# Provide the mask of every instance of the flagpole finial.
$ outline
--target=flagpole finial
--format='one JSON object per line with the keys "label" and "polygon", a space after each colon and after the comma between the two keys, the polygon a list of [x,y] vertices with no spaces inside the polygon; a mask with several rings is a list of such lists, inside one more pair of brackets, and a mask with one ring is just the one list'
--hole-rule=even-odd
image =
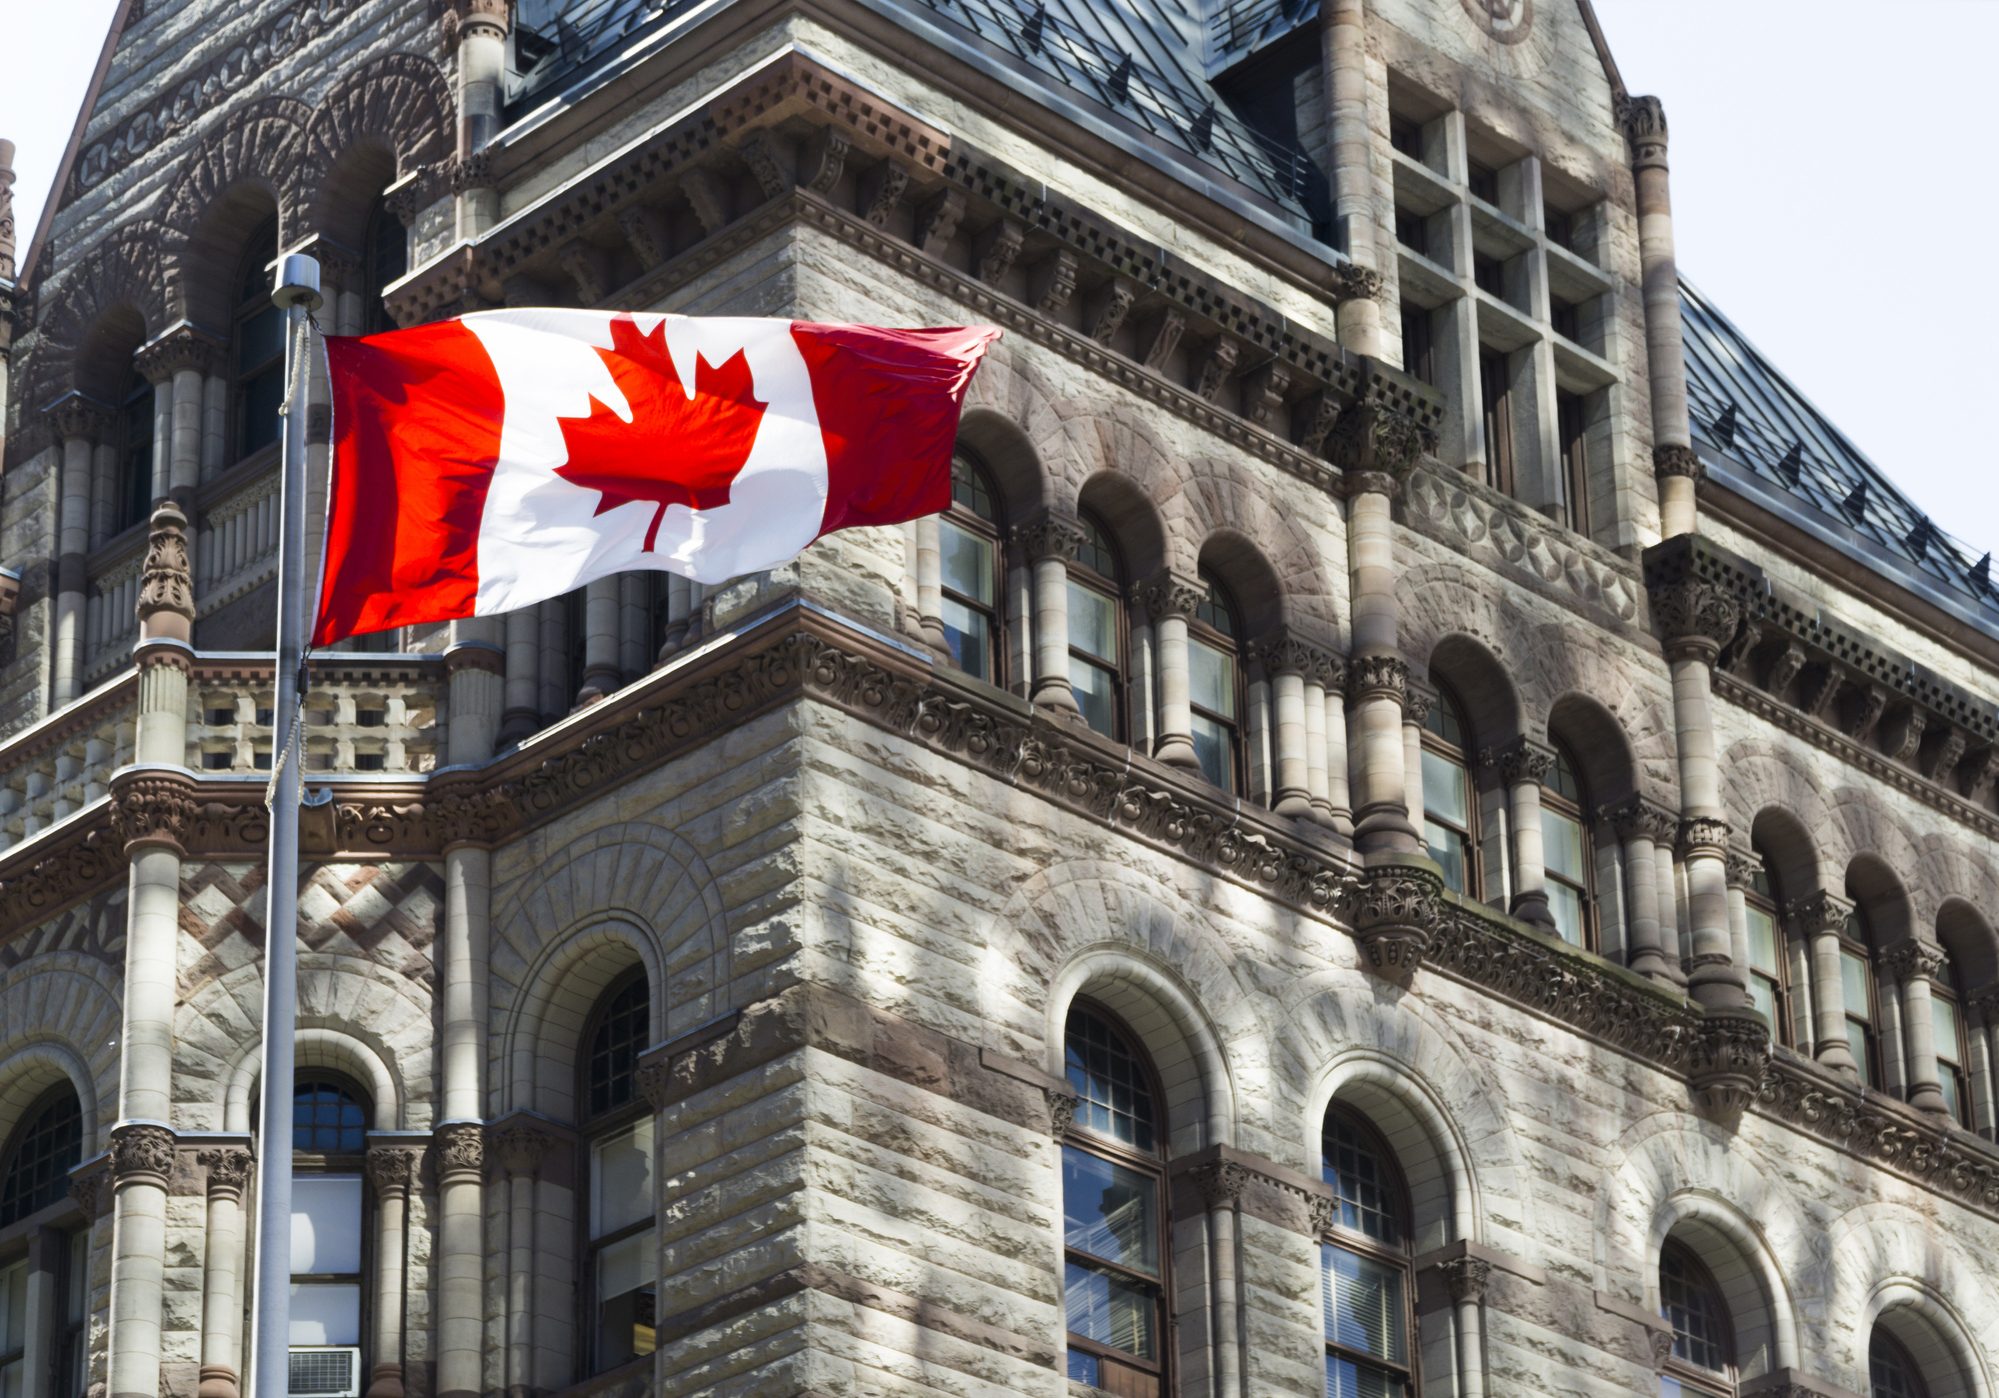
{"label": "flagpole finial", "polygon": [[287,308],[294,304],[302,304],[308,312],[316,310],[323,304],[319,262],[306,254],[288,253],[280,258],[272,300],[279,308]]}

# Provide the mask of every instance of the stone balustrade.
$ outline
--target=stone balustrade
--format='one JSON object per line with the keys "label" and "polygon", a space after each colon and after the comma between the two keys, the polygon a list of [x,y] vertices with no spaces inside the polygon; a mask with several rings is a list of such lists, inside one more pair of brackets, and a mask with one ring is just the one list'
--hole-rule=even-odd
{"label": "stone balustrade", "polygon": [[275,574],[279,518],[279,473],[273,468],[204,510],[195,551],[195,592],[200,616],[209,614]]}
{"label": "stone balustrade", "polygon": [[136,673],[128,671],[68,708],[19,733],[0,747],[0,853],[51,826],[106,794],[109,773],[132,760],[136,706]]}

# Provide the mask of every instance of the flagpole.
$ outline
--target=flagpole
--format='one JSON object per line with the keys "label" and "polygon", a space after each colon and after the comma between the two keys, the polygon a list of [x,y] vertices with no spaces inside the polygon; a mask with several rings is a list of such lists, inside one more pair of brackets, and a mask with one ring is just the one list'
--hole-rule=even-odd
{"label": "flagpole", "polygon": [[305,623],[304,568],[306,386],[309,376],[307,320],[321,302],[319,265],[312,257],[289,253],[281,258],[272,299],[286,314],[286,360],[282,428],[275,718],[273,774],[267,800],[270,809],[264,995],[257,1158],[257,1209],[248,1398],[286,1398],[289,1386],[289,1323],[292,1192],[292,1131],[296,1003],[298,836],[302,759],[300,688]]}

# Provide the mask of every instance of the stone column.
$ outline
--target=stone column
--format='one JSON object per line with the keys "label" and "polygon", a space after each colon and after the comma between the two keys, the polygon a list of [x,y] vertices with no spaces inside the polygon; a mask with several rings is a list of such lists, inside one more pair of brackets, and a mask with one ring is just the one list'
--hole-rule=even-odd
{"label": "stone column", "polygon": [[539,629],[539,606],[529,605],[511,611],[504,616],[505,646],[503,695],[504,704],[497,741],[502,746],[516,743],[536,732],[540,726],[541,647]]}
{"label": "stone column", "polygon": [[441,1127],[438,1134],[439,1189],[437,1391],[441,1398],[479,1398],[486,1390],[484,1378],[485,1339],[483,1209],[485,1158],[484,1128],[478,1121],[455,1121]]}
{"label": "stone column", "polygon": [[1919,1110],[1940,1115],[1946,1114],[1948,1108],[1940,1088],[1932,1006],[1932,984],[1946,958],[1942,947],[1910,937],[1891,949],[1881,958],[1898,980],[1907,1055],[1908,1102]]}
{"label": "stone column", "polygon": [[1457,1377],[1459,1398],[1484,1398],[1485,1388],[1481,1307],[1492,1264],[1482,1259],[1464,1255],[1444,1262],[1441,1266],[1454,1308]]}
{"label": "stone column", "polygon": [[1035,705],[1061,717],[1080,718],[1080,712],[1070,682],[1067,595],[1069,561],[1074,558],[1084,539],[1081,523],[1073,516],[1049,509],[1015,531],[1021,556],[1030,560],[1032,571],[1033,611],[1033,682],[1030,696]]}
{"label": "stone column", "polygon": [[207,1168],[206,1219],[203,1262],[203,1299],[198,1398],[239,1398],[242,1366],[242,1330],[246,1271],[242,1208],[242,1199],[252,1162],[250,1151],[239,1146],[202,1151],[196,1160]]}
{"label": "stone column", "polygon": [[367,1151],[366,1166],[376,1205],[376,1227],[374,1307],[374,1364],[365,1398],[400,1398],[405,1389],[403,1363],[408,1200],[421,1158],[414,1149],[375,1145]]}
{"label": "stone column", "polygon": [[498,220],[499,200],[482,154],[500,128],[510,0],[451,0],[444,16],[445,47],[456,53],[456,82],[459,123],[455,155],[449,176],[453,194],[457,196],[457,235],[461,240],[476,237]]}
{"label": "stone column", "polygon": [[1661,102],[1655,97],[1624,97],[1617,112],[1631,146],[1645,320],[1654,453],[1663,538],[1692,532],[1697,524],[1696,490],[1701,468],[1691,442],[1668,173],[1668,129]]}
{"label": "stone column", "polygon": [[[1437,691],[1426,682],[1410,676],[1405,683],[1402,710],[1402,734],[1405,799],[1411,823],[1418,832],[1419,847],[1427,849],[1423,833],[1426,807],[1422,762],[1422,737],[1427,716],[1438,700]],[[1479,800],[1477,790],[1471,789],[1467,797],[1475,804]]]}
{"label": "stone column", "polygon": [[1668,934],[1661,922],[1658,897],[1659,885],[1655,863],[1657,843],[1670,840],[1675,823],[1672,813],[1635,795],[1607,813],[1623,843],[1628,913],[1626,938],[1628,964],[1632,970],[1662,984],[1673,984],[1672,963],[1677,962],[1677,953],[1669,958],[1664,947]]}
{"label": "stone column", "polygon": [[[1270,677],[1274,726],[1274,773],[1271,806],[1276,813],[1300,818],[1313,815],[1305,675],[1314,660],[1309,649],[1294,638],[1282,635],[1264,646],[1263,664]],[[1321,740],[1321,770],[1323,776],[1323,690],[1319,697]]]}
{"label": "stone column", "polygon": [[1194,1181],[1207,1208],[1209,1282],[1211,1294],[1213,1391],[1221,1398],[1241,1398],[1244,1389],[1239,1337],[1240,1278],[1237,1211],[1249,1174],[1243,1166],[1223,1159],[1194,1170]]}
{"label": "stone column", "polygon": [[[1327,0],[1322,7],[1322,50],[1332,143],[1332,177],[1337,241],[1359,271],[1371,275],[1378,287],[1381,261],[1375,212],[1372,141],[1369,120],[1364,0]],[[1337,309],[1339,341],[1354,352],[1378,358],[1382,355],[1382,332],[1379,303],[1369,294],[1342,300]]]}
{"label": "stone column", "polygon": [[1328,763],[1329,753],[1326,720],[1326,665],[1316,665],[1304,675],[1304,708],[1307,760],[1307,783],[1311,794],[1312,818],[1315,823],[1328,827],[1333,825]]}
{"label": "stone column", "polygon": [[634,679],[649,672],[657,648],[650,635],[651,611],[649,599],[650,574],[639,571],[628,571],[618,575],[619,595],[619,659],[622,681]]}
{"label": "stone column", "polygon": [[[1199,770],[1199,761],[1192,739],[1192,715],[1190,699],[1188,620],[1208,592],[1197,579],[1190,579],[1168,571],[1161,572],[1146,586],[1145,599],[1151,623],[1158,676],[1157,726],[1153,754],[1159,761],[1189,770]],[[1309,812],[1309,797],[1301,789],[1305,810]],[[1302,757],[1302,722],[1299,728],[1300,751]]]}
{"label": "stone column", "polygon": [[534,1337],[534,1284],[536,1272],[535,1188],[541,1161],[555,1141],[546,1130],[534,1124],[514,1124],[497,1132],[496,1151],[508,1177],[508,1235],[505,1308],[506,1372],[509,1393],[525,1393],[533,1391],[536,1348]]}
{"label": "stone column", "polygon": [[1971,1062],[1966,1067],[1969,1082],[1971,1129],[1988,1141],[1999,1137],[1999,1090],[1995,1090],[1995,1038],[1999,1038],[1999,988],[1992,988],[1973,996],[1964,1007],[1967,1014],[1966,1035]]}
{"label": "stone column", "polygon": [[227,347],[221,341],[183,320],[140,348],[134,361],[167,405],[167,423],[155,446],[165,459],[164,481],[156,470],[155,497],[171,496],[190,520],[194,519],[194,496],[200,480],[203,445],[203,400],[207,378],[218,366]]}
{"label": "stone column", "polygon": [[1347,679],[1344,664],[1334,659],[1325,674],[1325,712],[1324,725],[1326,734],[1329,823],[1340,836],[1351,839],[1353,833],[1353,818],[1349,778],[1349,749],[1347,727],[1346,698]]}
{"label": "stone column", "polygon": [[502,630],[498,618],[473,618],[451,622],[451,641],[445,652],[448,712],[446,759],[451,766],[484,762],[494,751],[501,714],[507,654],[495,635]]}
{"label": "stone column", "polygon": [[1513,830],[1514,888],[1510,911],[1512,915],[1545,931],[1553,932],[1555,926],[1546,891],[1545,852],[1541,821],[1540,788],[1556,762],[1553,750],[1521,736],[1494,756],[1507,790]]}
{"label": "stone column", "polygon": [[1819,1062],[1851,1078],[1858,1078],[1858,1067],[1848,1046],[1840,955],[1840,937],[1853,908],[1846,900],[1822,891],[1791,902],[1786,910],[1789,923],[1807,940],[1811,954],[1814,1055]]}
{"label": "stone column", "polygon": [[[168,1182],[173,1170],[177,1142],[165,1124],[125,1120],[111,1132],[110,1151],[114,1196],[113,1256],[110,1304],[108,1392],[120,1398],[157,1398],[160,1392]],[[124,1067],[129,1076],[134,1058],[128,1048]]]}
{"label": "stone column", "polygon": [[913,524],[916,568],[916,595],[918,628],[921,639],[940,656],[948,654],[948,645],[942,619],[941,540],[939,515],[920,516]]}
{"label": "stone column", "polygon": [[623,684],[619,662],[619,579],[616,575],[592,581],[585,586],[585,673],[577,701],[579,706],[595,703],[616,691]]}
{"label": "stone column", "polygon": [[573,710],[574,696],[567,689],[568,654],[566,598],[557,597],[535,605],[539,643],[539,702],[542,715],[550,719],[559,718]]}
{"label": "stone column", "polygon": [[56,596],[50,640],[51,710],[58,709],[78,698],[81,686],[91,513],[90,504],[96,442],[105,435],[112,418],[110,408],[72,392],[48,410],[52,429],[61,446],[56,556],[52,584]]}

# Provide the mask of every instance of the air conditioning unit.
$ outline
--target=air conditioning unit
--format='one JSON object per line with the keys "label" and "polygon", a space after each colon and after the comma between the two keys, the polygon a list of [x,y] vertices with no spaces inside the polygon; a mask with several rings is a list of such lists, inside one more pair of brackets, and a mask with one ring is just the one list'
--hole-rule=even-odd
{"label": "air conditioning unit", "polygon": [[358,1398],[362,1391],[360,1348],[345,1346],[291,1346],[289,1353],[289,1378],[287,1387],[289,1398]]}

